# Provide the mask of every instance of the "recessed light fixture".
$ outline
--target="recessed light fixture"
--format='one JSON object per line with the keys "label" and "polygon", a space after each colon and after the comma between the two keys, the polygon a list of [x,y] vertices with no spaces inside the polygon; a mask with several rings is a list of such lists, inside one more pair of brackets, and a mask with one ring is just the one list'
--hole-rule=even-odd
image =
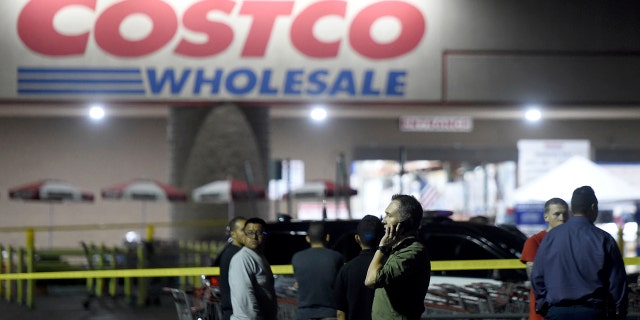
{"label": "recessed light fixture", "polygon": [[311,119],[315,121],[321,121],[325,120],[327,116],[327,112],[325,108],[321,107],[315,107],[311,110],[310,115]]}
{"label": "recessed light fixture", "polygon": [[89,111],[89,115],[91,119],[95,120],[99,120],[105,117],[105,109],[100,106],[95,105],[97,106],[92,106]]}
{"label": "recessed light fixture", "polygon": [[541,119],[542,115],[541,111],[537,108],[529,108],[525,113],[525,120],[533,122],[538,121]]}

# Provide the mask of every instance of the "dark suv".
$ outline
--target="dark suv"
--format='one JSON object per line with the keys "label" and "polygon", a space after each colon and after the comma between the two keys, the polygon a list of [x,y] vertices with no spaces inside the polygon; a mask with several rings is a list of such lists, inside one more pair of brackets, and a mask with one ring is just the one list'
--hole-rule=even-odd
{"label": "dark suv", "polygon": [[[443,217],[423,218],[419,234],[420,239],[426,244],[432,261],[445,260],[509,259],[519,259],[526,237],[522,234],[495,226],[455,221]],[[269,235],[266,243],[265,254],[272,265],[289,265],[294,253],[309,247],[305,239],[309,221],[268,223],[267,230]],[[342,253],[347,261],[356,256],[360,250],[354,238],[356,228],[358,220],[324,221],[331,236],[329,247]],[[526,273],[524,269],[514,270],[473,270],[451,271],[433,271],[432,276],[471,277],[513,282],[527,281]]]}

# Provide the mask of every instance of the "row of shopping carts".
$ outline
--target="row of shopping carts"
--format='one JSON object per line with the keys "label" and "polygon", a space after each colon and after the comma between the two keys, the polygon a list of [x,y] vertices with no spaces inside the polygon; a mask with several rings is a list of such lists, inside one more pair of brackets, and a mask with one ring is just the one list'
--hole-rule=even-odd
{"label": "row of shopping carts", "polygon": [[509,315],[527,314],[529,310],[529,289],[522,283],[513,283],[505,282],[499,285],[498,284],[483,282],[479,282],[461,286],[450,284],[437,284],[430,286],[425,301],[426,310],[423,316],[430,317],[447,314],[451,315],[458,314],[479,314],[494,315],[498,314]]}
{"label": "row of shopping carts", "polygon": [[222,311],[220,305],[220,294],[218,289],[212,285],[208,278],[202,275],[201,287],[186,291],[176,288],[164,288],[163,290],[170,294],[175,304],[179,320],[215,320],[222,319]]}
{"label": "row of shopping carts", "polygon": [[[423,318],[429,318],[440,315],[469,314],[526,314],[528,310],[528,289],[521,284],[505,283],[498,285],[487,283],[476,283],[466,286],[458,286],[450,284],[438,284],[431,287],[425,299],[426,310]],[[210,285],[209,280],[203,277],[202,287],[187,291],[174,288],[164,288],[172,296],[176,306],[179,320],[215,320],[222,319],[222,311],[220,307],[220,297],[218,289]],[[278,319],[286,320],[295,319],[295,314],[297,301],[294,296],[278,294]]]}
{"label": "row of shopping carts", "polygon": [[[169,293],[172,297],[175,304],[179,320],[217,320],[222,319],[222,311],[220,302],[220,293],[217,287],[212,286],[208,278],[202,275],[202,285],[198,288],[191,290],[184,290],[176,288],[164,288],[164,291]],[[278,295],[278,312],[277,319],[286,320],[291,320],[295,319],[295,312],[297,303],[296,298]]]}
{"label": "row of shopping carts", "polygon": [[[461,286],[450,284],[435,284],[431,286],[425,299],[425,312],[422,319],[449,318],[456,315],[461,316],[467,314],[494,316],[498,315],[502,318],[512,316],[526,317],[529,311],[529,289],[522,283],[513,283],[505,282],[499,285],[493,283],[479,282]],[[176,306],[179,320],[215,320],[222,319],[219,290],[215,287],[211,286],[209,281],[204,276],[202,287],[189,291],[173,288],[164,288],[172,296]],[[297,302],[295,296],[279,293],[278,298],[278,319],[286,320],[295,319],[296,306]],[[640,312],[640,283],[630,283],[629,312],[635,313]]]}

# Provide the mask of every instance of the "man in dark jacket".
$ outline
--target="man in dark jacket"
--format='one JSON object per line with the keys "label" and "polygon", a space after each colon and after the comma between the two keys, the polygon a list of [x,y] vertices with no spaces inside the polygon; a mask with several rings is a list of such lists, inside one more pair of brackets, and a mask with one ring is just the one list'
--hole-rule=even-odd
{"label": "man in dark jacket", "polygon": [[362,250],[359,255],[348,262],[341,268],[336,280],[335,288],[335,293],[337,308],[337,316],[338,320],[371,320],[371,312],[374,295],[374,289],[366,287],[364,283],[368,267],[373,257],[378,244],[384,233],[384,229],[380,219],[372,215],[367,215],[357,224],[357,232],[354,238]]}
{"label": "man in dark jacket", "polygon": [[229,267],[232,257],[243,247],[242,239],[244,235],[243,230],[246,220],[244,217],[235,217],[230,220],[226,228],[226,231],[229,237],[228,243],[224,248],[214,263],[214,266],[220,266],[220,272],[219,281],[221,297],[221,308],[223,316],[223,320],[229,320],[233,312],[231,303],[229,281]]}

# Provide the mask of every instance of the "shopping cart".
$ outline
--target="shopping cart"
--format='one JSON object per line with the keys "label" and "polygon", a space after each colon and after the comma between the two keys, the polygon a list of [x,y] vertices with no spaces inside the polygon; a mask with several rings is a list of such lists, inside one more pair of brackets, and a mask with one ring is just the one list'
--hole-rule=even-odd
{"label": "shopping cart", "polygon": [[204,276],[202,276],[202,286],[193,290],[187,291],[175,288],[164,288],[163,291],[170,293],[175,304],[179,320],[217,320],[222,319],[222,314],[220,306],[220,300],[218,295],[214,291],[210,284],[209,280]]}
{"label": "shopping cart", "polygon": [[[95,291],[99,290],[97,287],[97,279],[93,278],[87,278],[87,294],[86,298],[82,300],[82,305],[85,310],[89,310],[92,302],[96,299],[99,293]],[[82,241],[80,243],[83,249],[83,252],[85,256],[87,264],[87,270],[92,271],[97,270],[94,261],[97,254],[94,246],[92,249],[86,242]]]}
{"label": "shopping cart", "polygon": [[297,302],[295,298],[284,296],[278,295],[277,302],[278,300],[278,307],[277,320],[294,320],[296,315],[297,307]]}

